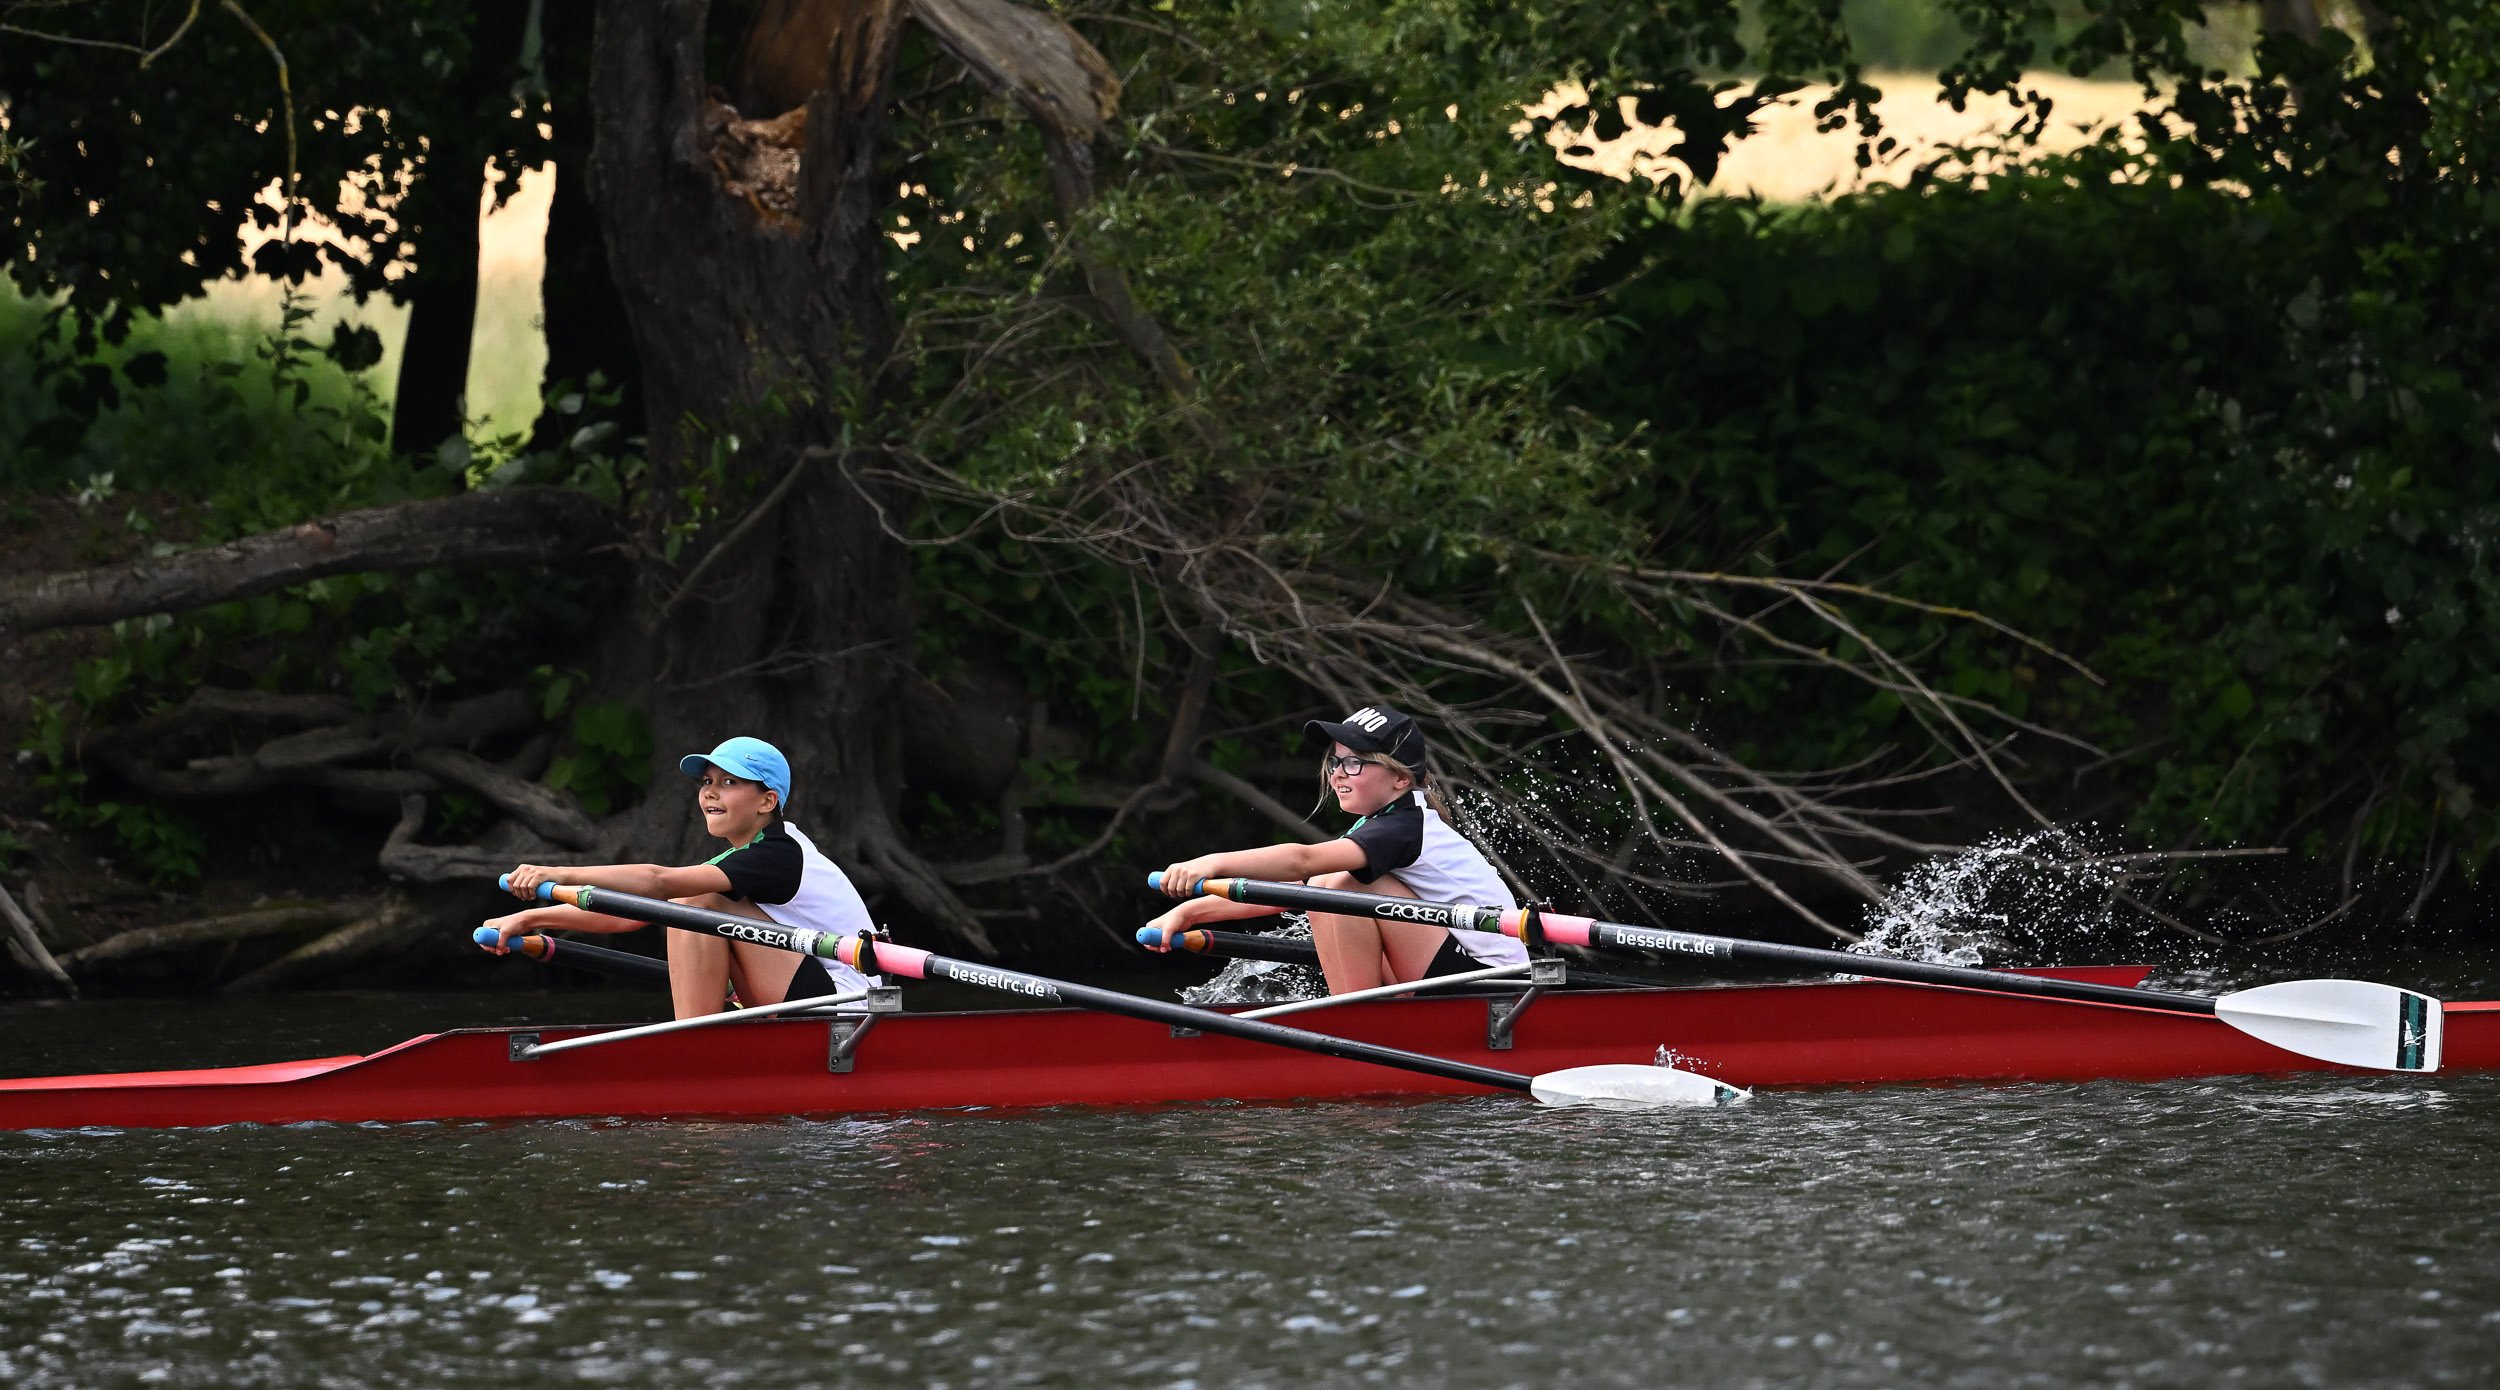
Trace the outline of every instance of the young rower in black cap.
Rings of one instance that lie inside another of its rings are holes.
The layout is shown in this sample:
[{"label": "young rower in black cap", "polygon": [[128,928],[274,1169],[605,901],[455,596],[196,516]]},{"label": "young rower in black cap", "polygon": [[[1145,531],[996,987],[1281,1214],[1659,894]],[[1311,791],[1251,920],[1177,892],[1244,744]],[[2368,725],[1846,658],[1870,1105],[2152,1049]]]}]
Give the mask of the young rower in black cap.
[{"label": "young rower in black cap", "polygon": [[[1172,865],[1162,873],[1162,890],[1183,902],[1150,923],[1168,944],[1177,933],[1215,921],[1274,913],[1274,908],[1197,895],[1200,882],[1217,876],[1289,881],[1439,902],[1515,908],[1515,896],[1479,850],[1444,823],[1429,785],[1428,749],[1422,730],[1405,714],[1375,703],[1334,722],[1313,720],[1305,726],[1306,741],[1329,749],[1322,776],[1343,810],[1360,818],[1344,837],[1318,844],[1285,844],[1209,855]],[[1309,914],[1314,940],[1331,994],[1527,961],[1524,945],[1503,935],[1316,912]]]}]

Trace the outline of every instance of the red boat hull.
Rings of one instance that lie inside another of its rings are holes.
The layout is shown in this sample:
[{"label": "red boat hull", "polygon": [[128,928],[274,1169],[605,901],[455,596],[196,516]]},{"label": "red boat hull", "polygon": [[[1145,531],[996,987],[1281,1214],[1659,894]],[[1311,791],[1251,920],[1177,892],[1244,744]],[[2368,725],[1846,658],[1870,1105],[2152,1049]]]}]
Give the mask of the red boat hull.
[{"label": "red boat hull", "polygon": [[[0,1129],[570,1116],[769,1116],[946,1108],[1323,1099],[1482,1092],[1461,1083],[1220,1037],[1175,1037],[1163,1026],[1077,1010],[884,1015],[858,1046],[852,1072],[830,1073],[825,1021],[760,1021],[633,1040],[527,1061],[511,1061],[508,1034],[536,1030],[547,1042],[596,1029],[466,1030],[422,1037],[373,1055],[211,1070],[0,1081]],[[2261,1042],[2207,1017],[1867,981],[1549,994],[1518,1021],[1512,1050],[1487,1048],[1487,999],[1428,998],[1353,1004],[1308,1017],[1307,1025],[1365,1041],[1531,1074],[1602,1063],[1646,1063],[1667,1046],[1686,1068],[1741,1086],[2134,1079],[2339,1070]],[[2444,1070],[2500,1069],[2500,1003],[2447,1004]],[[2142,979],[2142,969],[2112,967],[2039,972],[2121,985]]]}]

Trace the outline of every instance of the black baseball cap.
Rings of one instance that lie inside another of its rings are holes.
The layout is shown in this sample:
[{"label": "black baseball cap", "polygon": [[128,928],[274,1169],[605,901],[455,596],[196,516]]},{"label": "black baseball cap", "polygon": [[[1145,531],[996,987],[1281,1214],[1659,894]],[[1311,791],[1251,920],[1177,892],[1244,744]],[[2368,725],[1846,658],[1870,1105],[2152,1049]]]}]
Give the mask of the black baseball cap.
[{"label": "black baseball cap", "polygon": [[1356,751],[1387,755],[1415,772],[1427,770],[1428,749],[1424,733],[1411,718],[1384,704],[1370,704],[1349,714],[1340,722],[1313,720],[1305,724],[1305,742],[1322,749],[1336,742]]}]

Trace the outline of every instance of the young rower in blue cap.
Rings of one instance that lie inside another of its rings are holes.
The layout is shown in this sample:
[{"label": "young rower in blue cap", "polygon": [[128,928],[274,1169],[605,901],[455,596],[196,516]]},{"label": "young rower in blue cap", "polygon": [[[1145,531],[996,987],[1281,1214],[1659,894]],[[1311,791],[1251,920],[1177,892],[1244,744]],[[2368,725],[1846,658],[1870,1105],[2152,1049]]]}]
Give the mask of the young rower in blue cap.
[{"label": "young rower in blue cap", "polygon": [[[700,864],[674,868],[651,864],[575,867],[517,866],[508,877],[512,895],[530,901],[541,882],[588,886],[670,900],[727,914],[845,935],[872,928],[866,906],[847,876],[787,821],[785,806],[792,788],[789,764],[777,747],[743,735],[726,740],[708,754],[687,755],[680,770],[697,779],[696,801],[708,832],[732,847]],[[681,1018],[721,1012],[731,985],[745,1004],[764,1004],[862,989],[880,982],[837,962],[716,937],[673,931],[666,933],[675,1016]],[[639,921],[566,907],[538,907],[490,921],[502,941],[546,929],[622,933],[643,928]]]},{"label": "young rower in blue cap", "polygon": [[[1316,886],[1449,903],[1516,908],[1515,896],[1481,851],[1445,823],[1429,784],[1429,751],[1424,735],[1411,718],[1385,705],[1373,704],[1335,721],[1312,720],[1304,728],[1308,743],[1328,748],[1321,775],[1343,811],[1359,818],[1343,837],[1318,844],[1286,844],[1208,855],[1172,865],[1161,874],[1162,892],[1184,901],[1150,923],[1166,945],[1181,931],[1219,920],[1273,913],[1279,909],[1196,895],[1203,880],[1220,876],[1310,882]],[[1334,994],[1528,960],[1523,944],[1505,935],[1313,911],[1308,918],[1328,989]]]}]

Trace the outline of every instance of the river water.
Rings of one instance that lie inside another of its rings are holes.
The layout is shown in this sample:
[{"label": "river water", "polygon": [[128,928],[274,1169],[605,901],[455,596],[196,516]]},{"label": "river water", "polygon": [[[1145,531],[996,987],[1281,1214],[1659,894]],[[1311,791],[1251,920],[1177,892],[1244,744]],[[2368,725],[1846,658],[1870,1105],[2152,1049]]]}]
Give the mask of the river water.
[{"label": "river water", "polygon": [[[1209,1386],[2487,1386],[2500,1382],[2500,1077],[2328,1078],[1794,1091],[1719,1110],[1621,1114],[1544,1111],[1508,1097],[1404,1103],[960,1112],[750,1123],[528,1122],[0,1133],[0,1383],[16,1386],[1068,1385]],[[364,1048],[446,1024],[648,1015],[600,995],[309,996],[236,1005],[0,1006],[15,1074],[256,1060]]]}]

